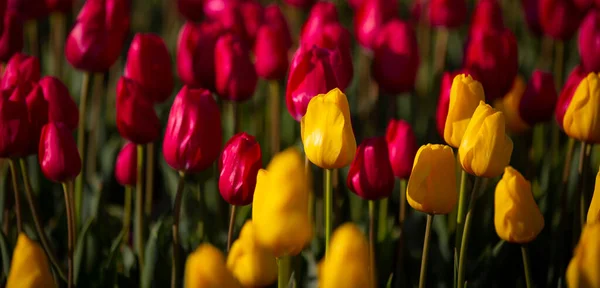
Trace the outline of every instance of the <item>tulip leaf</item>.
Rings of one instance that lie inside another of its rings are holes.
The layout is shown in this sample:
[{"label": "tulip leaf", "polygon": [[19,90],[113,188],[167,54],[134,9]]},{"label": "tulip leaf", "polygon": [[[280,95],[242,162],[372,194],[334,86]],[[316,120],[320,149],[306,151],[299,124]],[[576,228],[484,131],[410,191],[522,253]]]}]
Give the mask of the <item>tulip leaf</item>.
[{"label": "tulip leaf", "polygon": [[146,288],[150,288],[157,278],[155,273],[158,262],[160,257],[159,254],[161,248],[159,244],[160,240],[160,233],[164,225],[164,219],[159,219],[154,225],[151,230],[147,242],[145,249],[145,261],[142,273],[143,273],[141,287]]},{"label": "tulip leaf", "polygon": [[94,218],[89,218],[83,227],[77,241],[74,253],[74,282],[76,285],[81,271],[82,261],[83,263],[84,250],[86,242],[85,241],[88,233],[94,221]]},{"label": "tulip leaf", "polygon": [[11,254],[10,250],[8,246],[8,242],[4,233],[0,231],[0,251],[2,259],[2,268],[4,275],[8,275],[10,268]]}]

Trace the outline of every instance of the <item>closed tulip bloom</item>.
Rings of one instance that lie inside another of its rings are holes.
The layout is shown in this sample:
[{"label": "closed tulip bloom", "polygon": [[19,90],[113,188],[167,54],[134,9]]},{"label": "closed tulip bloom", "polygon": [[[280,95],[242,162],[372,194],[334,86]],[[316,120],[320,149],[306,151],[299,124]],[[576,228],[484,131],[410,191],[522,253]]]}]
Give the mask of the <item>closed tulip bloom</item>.
[{"label": "closed tulip bloom", "polygon": [[362,288],[373,287],[370,271],[369,248],[367,239],[356,225],[350,222],[341,225],[333,233],[330,244],[330,249],[318,266],[318,273],[319,287],[324,288],[346,287],[349,288]]},{"label": "closed tulip bloom", "polygon": [[[47,121],[54,122],[62,122],[73,132],[78,126],[79,116],[78,107],[71,96],[67,87],[59,79],[52,76],[45,76],[39,81],[39,85],[42,91],[44,99],[47,103]],[[29,96],[27,101],[29,107]]]},{"label": "closed tulip bloom", "polygon": [[129,142],[124,145],[118,154],[115,164],[115,177],[118,183],[124,186],[135,186],[137,177],[137,151],[136,146],[133,142]]},{"label": "closed tulip bloom", "polygon": [[253,65],[250,59],[249,50],[239,38],[232,34],[227,34],[220,37],[216,44],[215,51],[215,66],[216,90],[219,95],[225,99],[232,101],[247,101],[254,93],[257,81],[257,76]]},{"label": "closed tulip bloom", "polygon": [[132,41],[128,53],[124,71],[124,76],[137,82],[145,89],[150,100],[154,102],[163,102],[170,96],[174,86],[171,65],[171,58],[163,39],[158,35],[147,33],[149,34],[137,33]]},{"label": "closed tulip bloom", "polygon": [[347,179],[347,185],[350,190],[360,197],[367,200],[376,200],[389,197],[393,189],[394,183],[394,175],[390,163],[387,143],[384,137],[367,138],[358,146],[355,157],[350,166]]},{"label": "closed tulip bloom", "polygon": [[72,66],[80,70],[92,72],[103,72],[108,70],[112,66],[119,56],[129,29],[130,11],[129,3],[124,0],[88,0],[84,4],[70,33],[67,38],[65,46],[65,57]]},{"label": "closed tulip bloom", "polygon": [[580,25],[578,42],[579,54],[581,58],[581,62],[584,69],[589,72],[600,72],[600,56],[598,56],[596,52],[600,49],[600,41],[596,40],[600,38],[600,13],[595,10],[591,10]]},{"label": "closed tulip bloom", "polygon": [[320,33],[321,29],[329,24],[333,24],[338,23],[338,14],[336,6],[331,2],[320,1],[313,5],[311,9],[307,19],[303,25],[301,31],[300,38],[304,39],[313,38],[314,33]]},{"label": "closed tulip bloom", "polygon": [[466,129],[471,117],[481,101],[485,99],[483,88],[481,84],[469,75],[463,74],[459,74],[453,79],[450,91],[450,101],[447,116],[445,123],[444,136],[444,140],[451,146],[455,148],[459,147]]},{"label": "closed tulip bloom", "polygon": [[471,32],[478,32],[481,30],[490,30],[501,31],[504,29],[504,25],[502,11],[500,4],[497,0],[483,0],[478,2],[474,9],[471,21]]},{"label": "closed tulip bloom", "polygon": [[291,35],[287,21],[281,10],[278,5],[274,4],[269,4],[271,5],[266,6],[264,10],[264,20],[266,24],[278,30],[282,38],[283,39],[279,39],[285,44],[286,49],[292,48],[292,40]]},{"label": "closed tulip bloom", "polygon": [[584,15],[584,11],[578,8],[574,1],[570,0],[540,0],[539,5],[539,11],[540,23],[544,33],[557,40],[569,40],[575,34]]},{"label": "closed tulip bloom", "polygon": [[592,224],[586,225],[582,228],[582,233],[569,264],[566,273],[567,286],[571,288],[587,288],[600,287],[600,273],[598,273],[598,261],[600,258],[600,243],[598,240],[600,236],[600,224],[596,223]]},{"label": "closed tulip bloom", "polygon": [[256,183],[256,177],[259,169],[262,168],[262,156],[260,146],[255,137],[244,132],[235,135],[226,143],[223,151],[220,157],[219,166],[220,173],[219,180],[219,190],[223,198],[232,205],[247,205],[252,203],[253,196]]},{"label": "closed tulip bloom", "polygon": [[354,157],[356,150],[356,142],[351,123],[349,105],[345,94],[336,88],[325,94],[319,94],[312,98],[308,106],[306,114],[302,119],[301,124],[301,135],[306,155],[311,162],[320,167],[326,169],[333,169],[345,167],[350,164]]},{"label": "closed tulip bloom", "polygon": [[253,202],[252,217],[256,239],[259,243],[274,252],[275,257],[292,256],[298,255],[307,244],[312,240],[313,232],[312,222],[308,213],[308,206],[310,183],[310,178],[304,171],[304,162],[299,152],[294,148],[289,148],[274,156],[266,170],[262,169],[258,171],[257,182]]},{"label": "closed tulip bloom", "polygon": [[354,34],[356,37],[359,44],[366,49],[371,49],[379,30],[390,20],[397,16],[398,10],[397,2],[390,0],[364,0],[362,4],[355,14],[354,21]]},{"label": "closed tulip bloom", "polygon": [[585,79],[587,75],[584,71],[581,65],[577,65],[571,72],[566,81],[558,98],[557,104],[555,110],[555,117],[558,124],[561,129],[563,129],[563,122],[565,114],[572,100],[574,94],[577,88],[583,79]]},{"label": "closed tulip bloom", "polygon": [[39,60],[36,56],[31,56],[21,53],[15,53],[8,62],[1,80],[0,81],[0,89],[12,89],[19,85],[31,85],[31,82],[37,82],[40,78],[41,73]]},{"label": "closed tulip bloom", "polygon": [[409,24],[400,20],[396,19],[387,23],[379,32],[373,46],[374,56],[372,68],[373,70],[373,76],[379,85],[380,89],[388,93],[397,94],[410,91],[413,89],[420,61],[419,56],[419,51],[415,33]]},{"label": "closed tulip bloom", "polygon": [[24,233],[20,233],[18,237],[16,245],[13,252],[11,264],[6,286],[8,288],[22,288],[51,287],[55,287],[55,284],[45,252],[38,244],[30,239]]},{"label": "closed tulip bloom", "polygon": [[519,106],[520,116],[524,120],[530,125],[550,120],[555,108],[557,100],[557,95],[552,73],[535,70],[532,75],[527,85],[527,87],[523,95]]},{"label": "closed tulip bloom", "polygon": [[221,149],[222,141],[221,121],[219,109],[215,101],[209,91],[202,89],[192,89],[184,86],[177,96],[171,108],[166,128],[163,144],[163,152],[166,162],[173,168],[179,171],[190,172],[192,173],[199,172],[207,168],[218,158]]},{"label": "closed tulip bloom", "polygon": [[526,131],[531,128],[521,117],[520,112],[519,112],[521,100],[526,89],[526,83],[522,76],[517,76],[514,82],[513,87],[509,93],[504,97],[500,99],[496,99],[493,106],[496,109],[500,111],[504,114],[507,128],[510,132],[518,134]]},{"label": "closed tulip bloom", "polygon": [[281,30],[269,25],[264,25],[259,28],[256,38],[254,49],[255,61],[254,65],[258,76],[268,80],[275,80],[284,78],[288,68],[288,48],[284,40],[285,35],[283,35]]},{"label": "closed tulip bloom", "polygon": [[409,123],[403,120],[399,120],[391,119],[387,126],[386,135],[387,147],[388,145],[389,160],[395,177],[402,179],[407,179],[410,175],[417,149],[416,138],[414,133]]},{"label": "closed tulip bloom", "polygon": [[73,7],[73,0],[45,0],[46,6],[49,12],[57,12],[68,13],[72,11]]},{"label": "closed tulip bloom", "polygon": [[504,174],[498,183],[495,190],[494,211],[494,222],[496,232],[501,239],[511,243],[525,244],[534,240],[544,227],[544,219],[533,197],[531,183],[524,178],[521,173],[508,165],[504,170]]},{"label": "closed tulip bloom", "polygon": [[184,287],[189,288],[211,288],[232,287],[230,288],[242,287],[227,268],[225,258],[221,251],[210,244],[200,244],[187,258],[185,266]]},{"label": "closed tulip bloom", "polygon": [[6,90],[2,90],[0,94],[0,115],[3,115],[0,119],[0,158],[6,158],[24,156],[25,152],[23,148],[27,147],[27,143],[29,140],[29,131],[30,127],[26,103],[23,98],[26,96],[22,95],[17,95],[13,96],[12,94],[22,93],[19,89],[15,89],[12,91]]},{"label": "closed tulip bloom", "polygon": [[137,82],[122,76],[117,85],[116,121],[118,130],[122,137],[137,144],[146,144],[156,140],[159,136],[161,127],[160,122],[150,99],[147,98],[146,90],[141,87]]},{"label": "closed tulip bloom", "polygon": [[237,240],[232,245],[227,258],[227,267],[233,274],[236,279],[245,287],[264,287],[268,286],[276,281],[278,275],[276,258],[271,251],[257,242],[255,228],[251,220],[248,220],[243,226]]},{"label": "closed tulip bloom", "polygon": [[11,11],[7,11],[4,15],[1,35],[0,36],[0,61],[5,62],[9,60],[13,55],[23,49],[23,22],[20,16],[15,12]]},{"label": "closed tulip bloom", "polygon": [[540,22],[539,11],[539,3],[542,0],[521,0],[521,5],[524,12],[525,20],[530,32],[538,36],[542,34],[542,30]]},{"label": "closed tulip bloom", "polygon": [[503,114],[481,101],[474,113],[467,127],[458,152],[460,161],[463,169],[467,172],[473,175],[490,178],[501,175],[505,167],[509,164],[513,148],[513,142],[505,133],[506,126]]},{"label": "closed tulip bloom", "polygon": [[180,14],[189,21],[198,21],[202,20],[203,16],[203,10],[204,0],[177,0],[177,7]]},{"label": "closed tulip bloom", "polygon": [[440,86],[438,102],[436,110],[436,127],[441,138],[445,137],[444,136],[444,132],[446,120],[448,114],[450,98],[450,93],[453,81],[453,80],[458,74],[473,75],[473,73],[464,69],[452,72],[443,72],[440,82]]},{"label": "closed tulip bloom", "polygon": [[214,91],[215,89],[215,45],[218,38],[224,30],[219,22],[204,22],[196,24],[191,22],[186,22],[182,27],[179,33],[177,47],[176,61],[178,74],[183,83],[191,87],[200,87]]},{"label": "closed tulip bloom", "polygon": [[61,123],[50,122],[43,127],[39,145],[39,154],[38,158],[41,169],[45,177],[51,181],[63,183],[69,181],[74,180],[81,170],[81,159],[74,139],[69,128],[65,124]]},{"label": "closed tulip bloom", "polygon": [[264,9],[260,3],[256,0],[246,0],[239,2],[239,8],[242,18],[246,36],[249,44],[253,45],[259,28],[264,22]]},{"label": "closed tulip bloom", "polygon": [[600,143],[600,123],[597,118],[600,112],[600,79],[598,74],[590,73],[587,77],[582,80],[574,93],[571,101],[564,116],[563,127],[566,134],[571,137],[584,142],[596,143]]},{"label": "closed tulip bloom", "polygon": [[247,44],[251,44],[250,38],[246,31],[246,24],[241,11],[240,6],[240,1],[234,0],[230,0],[225,2],[226,3],[222,10],[218,12],[216,12],[214,16],[208,18],[208,19],[219,22],[222,26],[226,32],[236,35],[241,41]]}]

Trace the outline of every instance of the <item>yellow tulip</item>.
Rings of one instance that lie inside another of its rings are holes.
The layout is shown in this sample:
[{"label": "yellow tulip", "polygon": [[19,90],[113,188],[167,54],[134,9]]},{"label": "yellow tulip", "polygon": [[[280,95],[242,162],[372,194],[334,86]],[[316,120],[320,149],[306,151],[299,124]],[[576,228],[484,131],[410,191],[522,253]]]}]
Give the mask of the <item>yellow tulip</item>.
[{"label": "yellow tulip", "polygon": [[201,244],[195,251],[188,256],[185,269],[185,288],[216,288],[225,287],[229,288],[242,287],[226,267],[225,258],[220,250],[209,244]]},{"label": "yellow tulip", "polygon": [[480,101],[484,101],[485,96],[482,84],[475,80],[470,75],[462,74],[458,74],[453,80],[450,92],[450,97],[449,108],[444,131],[444,140],[451,146],[455,148],[459,147],[469,121],[477,107]]},{"label": "yellow tulip", "polygon": [[56,287],[53,279],[46,255],[42,248],[38,244],[27,237],[24,233],[20,233],[14,250],[6,287],[9,288],[15,288]]},{"label": "yellow tulip", "polygon": [[346,95],[337,88],[336,88],[325,94],[320,94],[312,98],[308,104],[307,111],[301,122],[301,136],[306,155],[310,161],[321,168],[330,169],[341,168],[350,164],[355,154],[357,146],[353,132],[351,122],[349,106]]},{"label": "yellow tulip", "polygon": [[533,197],[531,183],[524,178],[518,171],[509,166],[505,170],[503,177],[498,183],[495,190],[494,219],[495,228],[499,237],[507,242],[523,244],[534,240],[544,227],[544,219]]},{"label": "yellow tulip", "polygon": [[266,170],[262,169],[258,172],[257,181],[253,201],[252,217],[257,241],[262,245],[273,251],[276,257],[297,255],[312,240],[313,228],[308,212],[308,204],[310,184],[310,180],[304,171],[304,162],[299,152],[294,148],[289,148],[274,156]]},{"label": "yellow tulip", "polygon": [[457,202],[456,173],[455,157],[452,148],[446,145],[440,145],[428,144],[420,147],[415,157],[413,167],[406,191],[409,205],[415,209],[422,212],[432,214],[447,214],[453,209]]},{"label": "yellow tulip", "polygon": [[513,148],[513,142],[505,133],[505,122],[503,113],[498,111],[481,101],[474,113],[467,127],[458,152],[461,165],[464,170],[471,174],[482,177],[495,177],[501,175],[505,167],[509,164]]},{"label": "yellow tulip", "polygon": [[587,224],[590,224],[600,222],[600,172],[599,172],[596,177],[595,183],[595,187],[592,199],[589,208],[587,216]]},{"label": "yellow tulip", "polygon": [[227,262],[227,267],[244,287],[262,287],[267,286],[275,282],[278,276],[276,259],[272,252],[259,244],[255,238],[254,226],[252,221],[247,221],[242,228],[239,237],[233,244],[228,255]]},{"label": "yellow tulip", "polygon": [[595,143],[600,143],[600,75],[591,72],[587,77],[582,80],[573,95],[573,97],[565,113],[563,124],[564,130],[567,135],[581,141]]},{"label": "yellow tulip", "polygon": [[584,226],[579,242],[576,247],[572,258],[568,266],[566,275],[568,287],[573,288],[595,288],[600,287],[600,273],[597,271],[600,264],[600,240],[600,224],[596,223],[594,224],[588,224]]},{"label": "yellow tulip", "polygon": [[349,223],[345,223],[335,230],[331,238],[330,249],[327,255],[319,265],[318,275],[320,288],[334,288],[338,287],[353,288],[362,288],[373,287],[369,267],[369,248],[367,240],[363,234],[355,224]]},{"label": "yellow tulip", "polygon": [[531,128],[521,117],[519,111],[519,107],[521,99],[526,88],[526,83],[522,76],[520,75],[516,77],[512,87],[510,91],[502,98],[495,100],[494,104],[494,108],[504,113],[505,118],[507,127],[510,132],[517,134],[525,132]]}]

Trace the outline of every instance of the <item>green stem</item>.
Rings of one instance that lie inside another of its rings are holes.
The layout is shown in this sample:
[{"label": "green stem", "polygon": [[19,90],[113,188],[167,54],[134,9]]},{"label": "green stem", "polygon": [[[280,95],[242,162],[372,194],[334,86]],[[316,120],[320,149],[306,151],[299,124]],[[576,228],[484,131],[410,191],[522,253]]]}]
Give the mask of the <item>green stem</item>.
[{"label": "green stem", "polygon": [[227,251],[229,251],[230,250],[233,239],[233,235],[235,223],[236,207],[235,205],[231,205],[230,208],[230,217],[228,233],[227,244]]},{"label": "green stem", "polygon": [[148,143],[146,146],[146,155],[147,159],[146,164],[146,175],[145,212],[146,217],[150,217],[152,210],[153,201],[154,169],[154,147],[155,147],[154,143]]},{"label": "green stem", "polygon": [[[85,154],[85,136],[87,112],[87,100],[90,88],[91,73],[85,71],[83,74],[80,98],[79,105],[79,117],[77,139],[77,146],[79,153],[82,157],[82,162],[85,163],[85,159],[83,157]],[[85,170],[80,173],[76,178],[75,187],[75,215],[76,227],[80,224],[81,218],[81,212],[83,188],[83,179]]]},{"label": "green stem", "polygon": [[180,175],[176,193],[174,202],[173,219],[172,234],[173,232],[172,251],[172,262],[171,285],[172,288],[178,287],[177,281],[178,277],[178,272],[179,250],[179,223],[181,211],[181,203],[185,182],[185,175],[183,172],[179,172]]},{"label": "green stem", "polygon": [[276,79],[269,82],[270,118],[270,124],[271,152],[274,156],[280,149],[280,106],[279,87],[279,83]]},{"label": "green stem", "polygon": [[57,12],[50,15],[51,35],[51,46],[53,57],[53,73],[56,78],[62,79],[63,58],[66,26],[65,14],[61,12]]},{"label": "green stem", "polygon": [[136,245],[135,249],[138,255],[139,263],[139,271],[143,271],[144,263],[144,235],[143,231],[144,227],[143,199],[143,189],[144,149],[144,145],[137,145],[137,167],[136,184],[135,207],[136,220],[135,231],[135,241]]},{"label": "green stem", "polygon": [[462,236],[466,214],[467,199],[467,184],[468,176],[467,172],[461,169],[461,176],[459,197],[457,217],[456,233],[455,240],[455,247],[458,253],[460,250],[460,245],[462,238]]},{"label": "green stem", "polygon": [[585,225],[587,212],[587,208],[589,207],[589,199],[586,187],[586,176],[587,168],[589,165],[589,157],[586,156],[586,151],[589,145],[584,142],[581,142],[580,154],[578,170],[579,176],[579,185],[580,207],[580,225],[581,229]]},{"label": "green stem", "polygon": [[325,190],[325,242],[326,240],[325,247],[326,258],[329,250],[330,239],[332,227],[332,217],[331,213],[332,209],[332,190],[331,179],[332,169],[325,169],[325,184],[324,182]]},{"label": "green stem", "polygon": [[388,198],[384,198],[379,201],[378,220],[377,239],[380,243],[381,242],[385,239],[387,232],[387,224],[388,202]]},{"label": "green stem", "polygon": [[277,258],[278,266],[278,288],[287,288],[288,286],[290,275],[290,267],[291,261],[290,256],[284,256]]},{"label": "green stem", "polygon": [[69,183],[63,182],[62,184],[64,193],[66,210],[67,215],[68,237],[68,248],[67,252],[68,262],[68,286],[69,288],[73,287],[74,268],[73,257],[73,250],[75,246],[75,242],[74,225],[72,201],[70,194],[67,187]]},{"label": "green stem", "polygon": [[477,196],[477,193],[482,180],[480,178],[476,178],[474,186],[471,195],[467,213],[465,221],[463,237],[462,237],[459,255],[458,280],[457,287],[461,288],[464,287],[465,269],[466,254],[468,245],[469,234],[472,220],[473,216],[473,212]]},{"label": "green stem", "polygon": [[14,194],[14,203],[17,226],[18,233],[22,233],[22,221],[20,203],[20,197],[18,189],[17,174],[15,160],[11,159],[9,159],[9,164],[11,175],[12,183]]},{"label": "green stem", "polygon": [[522,245],[521,248],[523,263],[525,276],[526,282],[526,286],[527,288],[531,288],[533,287],[531,279],[531,275],[528,257],[527,253],[527,249],[525,245]]},{"label": "green stem", "polygon": [[375,201],[369,199],[368,203],[369,223],[369,256],[370,266],[369,264],[370,269],[371,283],[374,284],[376,279],[375,266],[375,209]]},{"label": "green stem", "polygon": [[427,214],[427,220],[423,247],[421,267],[420,273],[419,288],[424,288],[426,284],[427,264],[428,255],[430,239],[431,229],[434,214]]},{"label": "green stem", "polygon": [[125,190],[124,208],[123,223],[123,230],[124,232],[123,243],[127,243],[129,238],[130,227],[131,221],[132,189],[132,187],[126,185]]}]

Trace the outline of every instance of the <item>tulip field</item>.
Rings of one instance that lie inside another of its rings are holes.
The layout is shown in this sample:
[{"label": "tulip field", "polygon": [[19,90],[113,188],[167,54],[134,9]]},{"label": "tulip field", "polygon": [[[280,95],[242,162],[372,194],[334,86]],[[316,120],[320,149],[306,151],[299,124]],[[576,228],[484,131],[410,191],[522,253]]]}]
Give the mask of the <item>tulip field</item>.
[{"label": "tulip field", "polygon": [[600,288],[600,172],[600,87],[600,1],[591,0],[0,0],[0,267],[0,287],[17,288],[60,287],[279,287],[363,288],[386,287],[539,287]]}]

